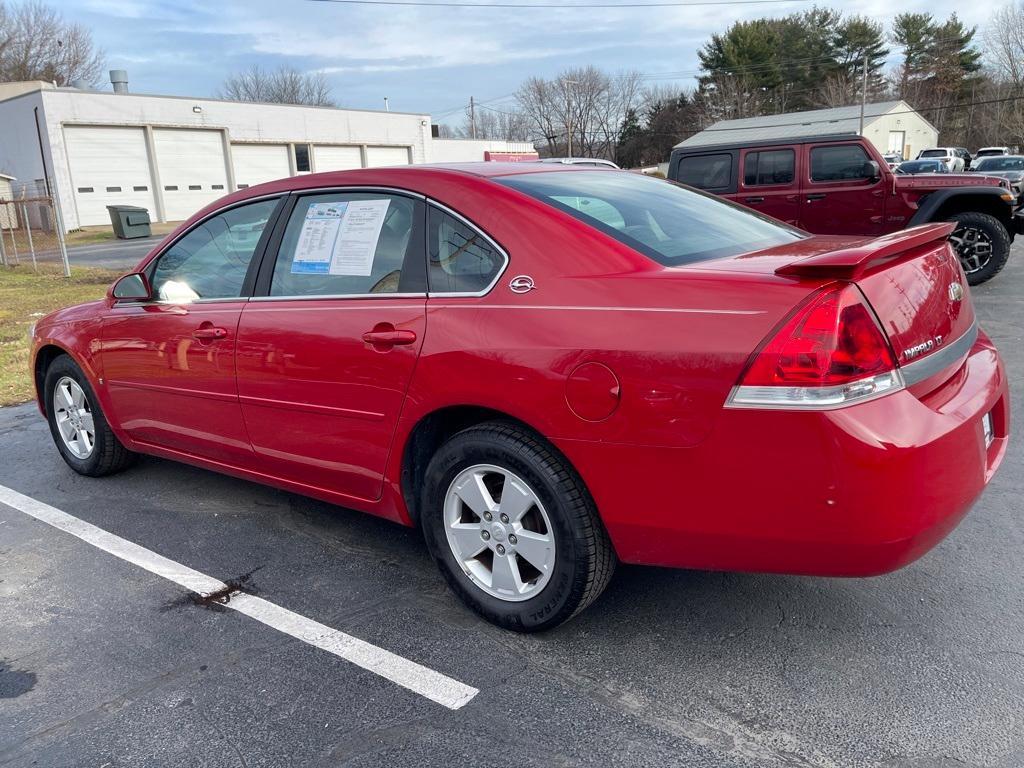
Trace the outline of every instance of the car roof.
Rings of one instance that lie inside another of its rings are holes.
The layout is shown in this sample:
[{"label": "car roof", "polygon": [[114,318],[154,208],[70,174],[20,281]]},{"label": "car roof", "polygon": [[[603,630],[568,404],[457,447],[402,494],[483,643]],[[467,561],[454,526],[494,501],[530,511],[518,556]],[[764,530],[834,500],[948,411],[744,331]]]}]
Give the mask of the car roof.
[{"label": "car roof", "polygon": [[678,146],[672,149],[672,156],[699,154],[712,154],[716,151],[720,152],[724,150],[735,149],[744,149],[756,147],[764,147],[798,145],[813,143],[823,143],[853,141],[858,141],[862,138],[857,133],[835,133],[837,134],[803,135],[772,139],[761,139],[753,141],[725,141],[715,144],[704,144],[685,146]]},{"label": "car roof", "polygon": [[219,209],[257,198],[316,189],[328,189],[334,187],[382,187],[415,190],[419,187],[437,182],[474,179],[485,182],[496,178],[539,173],[630,173],[625,171],[604,166],[570,165],[523,162],[480,162],[406,165],[342,170],[291,176],[240,189],[212,202],[188,219],[186,224],[200,219]]}]

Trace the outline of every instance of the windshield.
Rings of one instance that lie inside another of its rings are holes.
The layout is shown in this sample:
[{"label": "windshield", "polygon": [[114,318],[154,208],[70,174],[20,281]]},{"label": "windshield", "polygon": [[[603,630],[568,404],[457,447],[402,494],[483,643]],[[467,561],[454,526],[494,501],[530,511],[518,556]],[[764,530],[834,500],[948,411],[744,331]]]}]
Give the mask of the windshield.
[{"label": "windshield", "polygon": [[677,266],[765,249],[802,239],[805,235],[797,229],[707,194],[670,182],[633,173],[608,171],[535,173],[498,178],[498,182],[520,191],[569,214],[665,266]]},{"label": "windshield", "polygon": [[949,153],[942,149],[932,149],[930,150],[925,150],[921,152],[920,157],[924,158],[927,157],[946,157]]},{"label": "windshield", "polygon": [[1000,156],[998,157],[989,157],[976,161],[973,165],[974,170],[991,172],[996,171],[1013,171],[1024,170],[1024,157],[1014,157]]}]

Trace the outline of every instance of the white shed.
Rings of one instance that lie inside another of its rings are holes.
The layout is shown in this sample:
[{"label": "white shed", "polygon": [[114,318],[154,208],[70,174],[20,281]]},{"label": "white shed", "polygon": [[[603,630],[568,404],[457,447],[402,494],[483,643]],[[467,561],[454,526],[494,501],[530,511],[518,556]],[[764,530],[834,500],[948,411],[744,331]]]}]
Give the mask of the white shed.
[{"label": "white shed", "polygon": [[0,172],[0,229],[7,229],[13,227],[18,227],[17,218],[14,205],[4,204],[4,202],[13,200],[13,184],[15,177]]}]

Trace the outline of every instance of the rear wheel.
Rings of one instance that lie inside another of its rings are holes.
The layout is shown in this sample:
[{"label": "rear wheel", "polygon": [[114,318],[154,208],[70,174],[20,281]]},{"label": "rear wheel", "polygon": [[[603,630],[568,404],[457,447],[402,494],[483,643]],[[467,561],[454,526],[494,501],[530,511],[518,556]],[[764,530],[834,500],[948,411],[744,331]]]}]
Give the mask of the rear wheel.
[{"label": "rear wheel", "polygon": [[977,285],[994,277],[1004,266],[1009,256],[1010,244],[1009,234],[1001,222],[991,215],[975,212],[965,212],[950,217],[948,221],[955,222],[956,226],[949,240],[957,254],[970,285]]},{"label": "rear wheel", "polygon": [[66,463],[79,474],[96,477],[116,473],[131,464],[136,455],[124,447],[111,430],[87,378],[75,362],[68,355],[61,355],[54,360],[47,370],[44,383],[44,403],[53,440]]},{"label": "rear wheel", "polygon": [[537,631],[554,627],[580,612],[602,592],[612,575],[616,558],[589,494],[575,471],[547,445],[524,430],[504,423],[485,423],[460,432],[443,444],[428,465],[421,506],[421,522],[429,549],[450,586],[468,606],[493,623],[517,631]]}]

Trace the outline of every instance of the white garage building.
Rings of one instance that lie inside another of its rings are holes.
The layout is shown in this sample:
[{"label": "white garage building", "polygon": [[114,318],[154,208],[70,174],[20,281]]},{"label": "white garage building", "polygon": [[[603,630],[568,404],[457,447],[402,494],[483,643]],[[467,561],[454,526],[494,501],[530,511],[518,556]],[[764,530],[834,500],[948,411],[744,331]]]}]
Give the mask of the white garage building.
[{"label": "white garage building", "polygon": [[107,205],[128,204],[146,207],[155,221],[178,221],[230,191],[287,176],[313,172],[438,161],[484,160],[483,151],[520,153],[533,151],[532,144],[513,142],[442,141],[431,138],[430,115],[132,94],[58,87],[42,82],[0,84],[0,166],[23,182],[41,181],[48,176],[59,198],[66,229],[109,223]]}]

